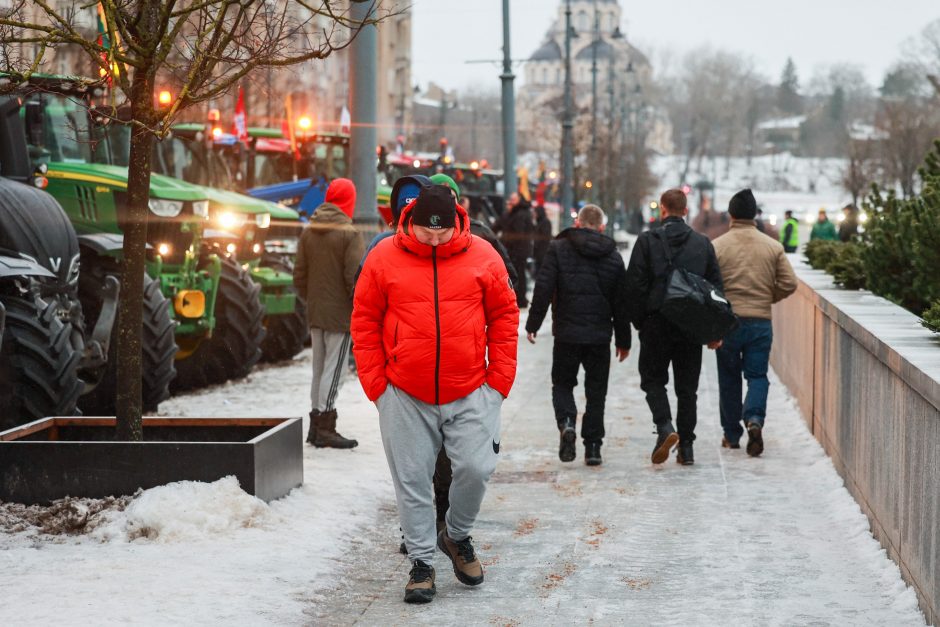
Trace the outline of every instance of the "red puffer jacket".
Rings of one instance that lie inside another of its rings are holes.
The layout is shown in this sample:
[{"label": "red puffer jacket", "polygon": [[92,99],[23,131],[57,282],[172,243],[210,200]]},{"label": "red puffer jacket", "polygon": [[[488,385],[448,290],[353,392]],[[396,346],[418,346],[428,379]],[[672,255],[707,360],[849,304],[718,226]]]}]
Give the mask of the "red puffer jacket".
[{"label": "red puffer jacket", "polygon": [[406,228],[410,221],[414,201],[403,210],[396,235],[381,241],[368,256],[356,286],[351,331],[359,378],[369,400],[376,401],[390,383],[428,404],[445,404],[465,397],[486,383],[506,397],[509,393],[515,377],[519,311],[500,255],[487,242],[470,234],[467,213],[458,206],[458,229],[448,243],[435,247],[419,243]]}]

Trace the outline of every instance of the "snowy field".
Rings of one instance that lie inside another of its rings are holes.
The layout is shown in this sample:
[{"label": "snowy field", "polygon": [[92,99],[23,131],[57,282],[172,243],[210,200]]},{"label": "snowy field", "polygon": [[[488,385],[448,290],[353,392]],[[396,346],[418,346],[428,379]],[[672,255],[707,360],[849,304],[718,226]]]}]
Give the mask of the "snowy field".
[{"label": "snowy field", "polygon": [[728,201],[735,192],[746,187],[752,188],[766,216],[775,215],[781,222],[785,210],[793,210],[800,219],[806,214],[814,216],[822,208],[826,208],[833,220],[843,207],[851,201],[851,196],[841,188],[841,181],[846,164],[844,159],[803,158],[783,153],[756,157],[748,164],[746,158],[716,159],[693,160],[685,182],[679,179],[684,167],[685,157],[674,155],[655,158],[651,164],[653,172],[660,178],[662,188],[677,186],[684,182],[693,186],[700,181],[711,181],[717,175],[717,208],[726,211]]},{"label": "snowy field", "polygon": [[[764,458],[720,449],[714,357],[705,355],[695,467],[650,466],[648,456],[654,437],[636,372],[637,351],[612,369],[603,467],[587,469],[582,461],[559,463],[548,387],[552,345],[545,331],[535,347],[521,341],[518,383],[504,407],[503,451],[474,536],[488,576],[479,590],[457,585],[444,558],[438,555],[438,599],[428,607],[411,607],[400,602],[408,567],[397,553],[397,519],[375,411],[353,379],[340,394],[340,432],[361,442],[353,452],[305,448],[305,485],[269,506],[243,493],[231,479],[209,484],[183,483],[145,491],[133,499],[77,503],[40,511],[0,505],[0,585],[7,594],[0,606],[0,625],[280,625],[495,624],[532,625],[705,624],[924,625],[914,594],[869,531],[867,521],[800,418],[782,386],[773,379]],[[215,416],[300,416],[308,412],[309,352],[292,363],[255,372],[248,380],[173,399],[161,408],[164,415]]]}]

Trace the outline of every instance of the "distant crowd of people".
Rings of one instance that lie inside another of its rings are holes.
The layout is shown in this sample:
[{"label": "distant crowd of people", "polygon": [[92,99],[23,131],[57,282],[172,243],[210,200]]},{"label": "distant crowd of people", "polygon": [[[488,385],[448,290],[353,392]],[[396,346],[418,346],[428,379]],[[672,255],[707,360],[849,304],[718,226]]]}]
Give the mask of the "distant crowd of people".
[{"label": "distant crowd of people", "polygon": [[[401,177],[392,188],[390,228],[365,247],[351,221],[356,189],[345,179],[334,180],[302,236],[293,280],[306,302],[314,347],[309,442],[316,447],[352,448],[358,443],[337,433],[336,401],[351,344],[362,388],[378,409],[381,435],[396,494],[403,539],[401,548],[412,564],[403,600],[410,603],[428,603],[435,596],[434,548],[448,556],[457,580],[472,587],[483,582],[484,573],[470,536],[500,450],[500,410],[516,379],[520,308],[530,307],[524,333],[533,344],[551,307],[553,343],[551,395],[562,463],[576,459],[578,407],[573,394],[582,368],[587,404],[580,421],[585,464],[601,465],[606,400],[611,363],[611,340],[619,363],[629,358],[633,326],[639,333],[639,375],[657,434],[650,457],[652,464],[664,463],[675,449],[680,465],[693,465],[698,391],[704,342],[691,338],[667,311],[677,285],[693,285],[738,314],[730,330],[704,343],[717,353],[722,446],[738,450],[746,433],[748,455],[762,455],[772,337],[771,306],[796,290],[796,281],[782,242],[761,232],[756,199],[748,189],[730,199],[726,232],[713,241],[687,225],[687,195],[675,188],[661,194],[662,223],[637,238],[628,266],[606,231],[607,215],[598,205],[581,208],[574,225],[553,237],[546,213],[513,193],[502,216],[491,226],[469,213],[469,204],[452,178],[440,175]],[[529,306],[526,276],[530,257],[535,259],[535,282]],[[673,414],[667,392],[670,366],[679,403]]]}]

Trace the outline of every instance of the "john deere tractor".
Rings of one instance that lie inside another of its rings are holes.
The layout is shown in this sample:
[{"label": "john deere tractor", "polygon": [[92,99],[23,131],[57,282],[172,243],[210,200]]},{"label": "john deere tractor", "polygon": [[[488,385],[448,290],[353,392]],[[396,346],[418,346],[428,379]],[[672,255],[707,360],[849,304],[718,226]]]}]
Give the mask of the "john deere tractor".
[{"label": "john deere tractor", "polygon": [[[214,137],[200,123],[174,126],[171,135],[156,145],[153,160],[154,171],[201,185],[210,202],[209,219],[205,233],[205,241],[221,257],[241,266],[259,288],[259,298],[264,311],[263,323],[266,333],[260,347],[262,360],[271,361],[289,359],[301,351],[309,333],[304,302],[297,294],[292,281],[293,266],[291,248],[296,248],[287,237],[270,238],[272,232],[298,238],[301,226],[297,212],[284,206],[235,192],[238,184],[222,151],[234,143],[232,136]],[[108,132],[109,141],[127,143],[129,138],[122,139],[118,133]]]},{"label": "john deere tractor", "polygon": [[[246,375],[259,358],[264,331],[257,287],[238,264],[211,250],[204,240],[210,205],[204,188],[156,174],[151,176],[147,274],[153,281],[146,286],[145,318],[156,320],[159,311],[169,309],[175,333],[166,333],[163,328],[144,329],[145,400],[166,394],[156,390],[171,381],[178,390]],[[19,88],[25,99],[24,114],[32,164],[47,168],[48,191],[60,201],[83,240],[81,252],[83,275],[93,283],[107,276],[119,276],[123,241],[119,221],[120,209],[126,201],[127,168],[114,164],[119,159],[111,142],[102,141],[102,130],[115,116],[115,110],[96,106],[96,93],[77,80],[42,76]],[[173,380],[173,362],[166,366],[166,356],[174,353],[177,378]]]}]

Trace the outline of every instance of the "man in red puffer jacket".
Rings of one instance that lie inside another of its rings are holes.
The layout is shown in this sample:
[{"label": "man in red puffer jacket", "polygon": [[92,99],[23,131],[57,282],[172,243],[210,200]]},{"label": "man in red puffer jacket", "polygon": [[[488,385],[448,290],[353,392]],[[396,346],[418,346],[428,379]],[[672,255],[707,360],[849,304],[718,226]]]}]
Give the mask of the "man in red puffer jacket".
[{"label": "man in red puffer jacket", "polygon": [[404,601],[418,603],[431,601],[435,592],[432,562],[436,536],[432,480],[437,456],[442,443],[454,466],[446,528],[437,537],[437,546],[451,559],[457,579],[468,586],[483,583],[483,571],[469,537],[485,492],[486,483],[495,468],[499,445],[500,408],[515,378],[519,312],[503,261],[490,244],[470,233],[468,217],[445,186],[425,186],[414,201],[403,209],[396,235],[380,242],[367,258],[356,287],[351,327],[359,378],[368,397],[378,405],[383,443],[394,483],[405,542],[413,566]]}]

